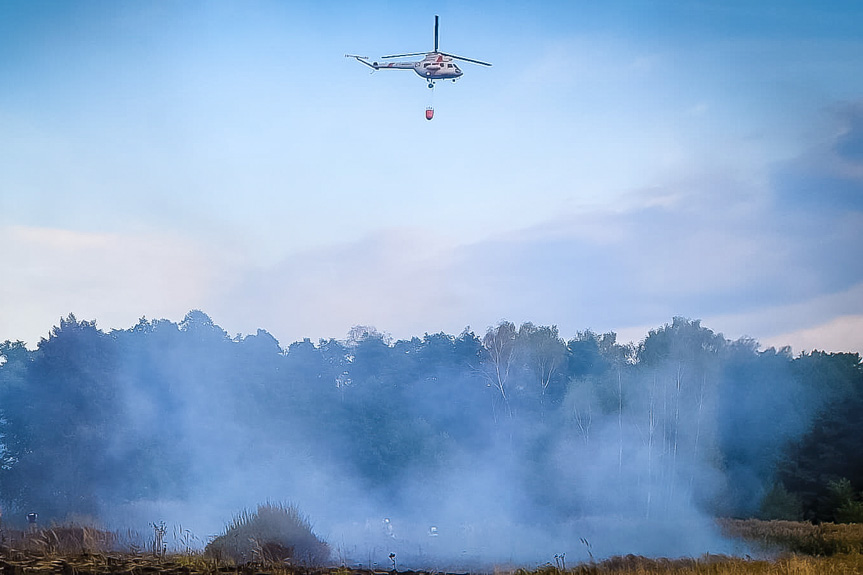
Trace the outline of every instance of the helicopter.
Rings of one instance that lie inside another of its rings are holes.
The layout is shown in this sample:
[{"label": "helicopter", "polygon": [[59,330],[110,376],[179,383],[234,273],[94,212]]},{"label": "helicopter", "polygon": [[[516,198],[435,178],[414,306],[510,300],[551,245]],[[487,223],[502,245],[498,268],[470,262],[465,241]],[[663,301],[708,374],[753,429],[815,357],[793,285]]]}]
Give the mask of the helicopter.
[{"label": "helicopter", "polygon": [[435,14],[434,41],[434,50],[430,52],[416,52],[382,56],[383,59],[399,58],[413,56],[424,55],[423,60],[412,62],[393,62],[381,63],[374,61],[370,63],[368,57],[349,54],[344,55],[348,58],[353,58],[374,70],[389,69],[397,69],[412,70],[428,81],[428,88],[434,89],[434,81],[450,79],[454,82],[464,74],[453,60],[459,60],[490,67],[492,64],[439,51],[439,16]]}]

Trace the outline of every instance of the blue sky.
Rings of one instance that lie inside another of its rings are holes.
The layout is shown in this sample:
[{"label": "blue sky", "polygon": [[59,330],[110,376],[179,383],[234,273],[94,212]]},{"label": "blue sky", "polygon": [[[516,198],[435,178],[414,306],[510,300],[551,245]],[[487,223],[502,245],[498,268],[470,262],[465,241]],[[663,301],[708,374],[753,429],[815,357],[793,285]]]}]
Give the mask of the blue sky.
[{"label": "blue sky", "polygon": [[[752,336],[765,345],[863,352],[863,7],[857,2],[404,2],[126,1],[60,2],[0,0],[0,238],[4,273],[0,289],[0,339],[22,339],[32,346],[70,311],[107,329],[130,327],[141,317],[180,320],[189,309],[203,309],[232,334],[267,329],[285,345],[300,338],[343,337],[352,325],[367,324],[398,337],[470,327],[479,333],[502,319],[557,325],[566,338],[587,327],[635,340],[680,314],[731,337]],[[434,14],[441,15],[440,49],[495,63],[491,69],[464,63],[464,78],[429,91],[412,71],[371,71],[343,54],[370,56],[431,49]],[[437,110],[433,122],[423,118],[429,104]]]}]

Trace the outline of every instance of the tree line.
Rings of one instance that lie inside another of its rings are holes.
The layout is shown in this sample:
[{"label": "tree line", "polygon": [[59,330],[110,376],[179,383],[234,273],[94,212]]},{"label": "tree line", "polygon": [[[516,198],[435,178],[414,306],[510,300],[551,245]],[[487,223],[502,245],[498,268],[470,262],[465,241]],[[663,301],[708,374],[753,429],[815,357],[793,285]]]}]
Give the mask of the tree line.
[{"label": "tree line", "polygon": [[566,340],[554,326],[501,322],[479,335],[468,329],[457,335],[436,333],[395,341],[371,327],[355,327],[344,340],[297,341],[284,348],[266,331],[232,337],[197,309],[178,322],[142,319],[132,328],[107,332],[70,314],[30,351],[21,341],[0,343],[0,507],[57,519],[78,515],[98,516],[107,508],[136,501],[187,498],[206,469],[289,447],[291,457],[338,467],[371,496],[407,497],[417,479],[442,476],[454,460],[488,461],[492,452],[507,470],[507,489],[518,494],[526,520],[629,513],[649,518],[671,513],[684,503],[717,516],[780,518],[820,521],[863,521],[863,368],[858,354],[813,352],[794,356],[789,348],[763,350],[753,339],[729,340],[693,320],[680,318],[653,330],[638,344],[621,344],[614,333],[579,332]]}]

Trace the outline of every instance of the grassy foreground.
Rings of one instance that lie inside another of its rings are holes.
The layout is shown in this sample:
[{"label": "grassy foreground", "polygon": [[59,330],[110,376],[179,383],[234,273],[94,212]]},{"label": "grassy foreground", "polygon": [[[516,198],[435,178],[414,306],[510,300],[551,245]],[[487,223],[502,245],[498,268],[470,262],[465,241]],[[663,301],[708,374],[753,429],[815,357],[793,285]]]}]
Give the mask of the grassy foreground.
[{"label": "grassy foreground", "polygon": [[728,537],[743,539],[768,551],[788,552],[813,556],[831,556],[843,554],[863,554],[863,524],[841,524],[825,523],[817,525],[805,522],[784,521],[732,520],[724,519],[717,521],[724,535]]},{"label": "grassy foreground", "polygon": [[[856,554],[827,557],[812,557],[791,555],[772,560],[753,560],[720,556],[712,556],[695,559],[653,559],[637,556],[614,557],[595,564],[583,564],[566,570],[565,575],[646,575],[658,574],[669,575],[737,575],[745,574],[784,575],[863,574],[863,556]],[[520,570],[516,575],[564,575],[564,573],[553,566],[549,566],[532,571]]]},{"label": "grassy foreground", "polygon": [[[699,558],[655,559],[631,555],[614,557],[602,561],[575,565],[564,570],[550,564],[534,569],[493,568],[494,575],[586,575],[590,574],[649,575],[653,574],[696,575],[730,575],[749,574],[778,575],[863,574],[863,525],[812,524],[780,521],[720,520],[720,527],[727,536],[744,539],[775,556],[769,560],[707,555]],[[253,561],[241,564],[212,558],[196,552],[161,554],[139,549],[118,550],[118,536],[92,528],[76,526],[58,526],[26,534],[6,532],[0,551],[0,575],[102,575],[111,574],[134,575],[298,575],[379,575],[387,572],[331,567],[312,567],[269,561]]]},{"label": "grassy foreground", "polygon": [[[82,555],[66,557],[26,556],[0,559],[0,571],[5,575],[102,575],[112,574],[133,575],[265,575],[382,575],[388,572],[338,568],[312,568],[252,563],[238,565],[220,564],[193,557],[180,556],[160,558],[120,555]],[[719,557],[695,559],[652,559],[636,556],[616,557],[594,564],[584,564],[563,570],[550,565],[533,570],[494,570],[494,575],[649,575],[654,574],[673,575],[731,575],[752,574],[775,575],[847,575],[863,573],[863,556],[854,554],[827,557],[787,556],[772,561]],[[403,571],[400,574],[439,575],[435,573]]]}]

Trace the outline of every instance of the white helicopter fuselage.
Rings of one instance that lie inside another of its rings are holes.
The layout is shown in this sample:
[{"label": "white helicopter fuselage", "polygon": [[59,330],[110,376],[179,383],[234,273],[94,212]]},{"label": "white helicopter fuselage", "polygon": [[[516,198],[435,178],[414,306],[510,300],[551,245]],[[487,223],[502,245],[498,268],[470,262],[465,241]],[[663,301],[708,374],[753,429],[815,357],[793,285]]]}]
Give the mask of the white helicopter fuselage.
[{"label": "white helicopter fuselage", "polygon": [[414,63],[416,73],[426,79],[456,79],[462,76],[463,73],[458,66],[454,63],[452,58],[438,54],[428,54],[422,61]]},{"label": "white helicopter fuselage", "polygon": [[428,80],[449,79],[459,79],[463,74],[462,70],[454,63],[452,58],[440,54],[430,53],[423,60],[415,62],[393,62],[383,63],[373,62],[372,67],[377,70],[382,69],[409,69],[414,71],[420,76]]}]

